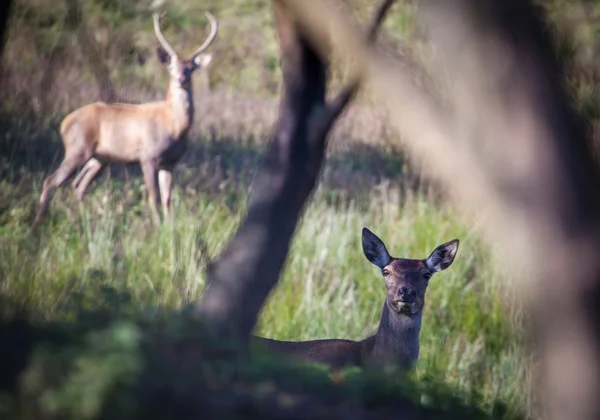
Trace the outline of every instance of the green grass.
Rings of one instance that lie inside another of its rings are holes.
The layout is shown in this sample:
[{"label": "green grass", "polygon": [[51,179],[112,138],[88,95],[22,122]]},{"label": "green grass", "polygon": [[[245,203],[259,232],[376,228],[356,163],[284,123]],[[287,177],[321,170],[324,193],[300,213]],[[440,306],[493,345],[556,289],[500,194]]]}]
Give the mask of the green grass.
[{"label": "green grass", "polygon": [[[367,191],[361,197],[333,205],[327,199],[332,192],[321,187],[312,199],[300,224],[281,281],[263,311],[255,333],[268,337],[297,340],[332,337],[360,339],[376,331],[385,293],[383,279],[362,254],[360,236],[361,226],[367,226],[383,239],[394,257],[424,258],[439,244],[455,237],[461,240],[458,257],[450,268],[434,277],[427,293],[421,342],[422,348],[417,371],[420,377],[446,384],[486,409],[501,401],[516,411],[527,412],[531,407],[529,383],[530,364],[519,338],[515,311],[502,288],[502,275],[495,270],[483,245],[453,209],[434,203],[421,193],[404,194],[396,186],[387,189]],[[233,199],[234,207],[221,198],[237,188],[234,184],[224,186],[221,195],[186,194],[184,187],[177,185],[174,192],[174,220],[154,231],[143,197],[141,180],[103,182],[87,195],[84,207],[79,207],[69,186],[59,189],[41,231],[37,237],[28,226],[42,179],[36,175],[21,182],[2,182],[3,197],[0,232],[0,296],[34,311],[44,321],[72,320],[76,309],[96,309],[108,305],[102,291],[109,287],[132,298],[127,307],[134,312],[156,308],[175,309],[194,301],[200,295],[205,279],[205,263],[223,249],[243,215],[243,195]]]}]

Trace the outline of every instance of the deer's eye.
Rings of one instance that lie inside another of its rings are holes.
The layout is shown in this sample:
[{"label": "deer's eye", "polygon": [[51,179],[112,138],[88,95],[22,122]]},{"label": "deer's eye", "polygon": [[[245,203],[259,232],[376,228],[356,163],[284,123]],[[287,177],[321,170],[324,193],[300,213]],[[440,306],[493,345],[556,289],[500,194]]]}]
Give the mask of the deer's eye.
[{"label": "deer's eye", "polygon": [[382,272],[383,276],[387,276],[391,273],[386,269],[383,269]]},{"label": "deer's eye", "polygon": [[431,277],[432,275],[429,273],[425,273],[423,277],[424,277],[424,279],[428,281]]}]

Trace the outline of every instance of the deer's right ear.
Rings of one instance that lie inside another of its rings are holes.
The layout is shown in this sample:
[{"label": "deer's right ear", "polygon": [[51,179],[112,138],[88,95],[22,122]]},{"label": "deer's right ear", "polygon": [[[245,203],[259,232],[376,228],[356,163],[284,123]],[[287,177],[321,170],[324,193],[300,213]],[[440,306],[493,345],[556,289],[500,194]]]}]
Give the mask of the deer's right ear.
[{"label": "deer's right ear", "polygon": [[170,61],[170,56],[163,48],[159,47],[157,47],[157,55],[160,63],[163,64],[168,64]]},{"label": "deer's right ear", "polygon": [[363,226],[362,235],[362,243],[363,251],[367,259],[373,264],[381,268],[385,267],[389,262],[391,258],[383,241],[368,229]]}]

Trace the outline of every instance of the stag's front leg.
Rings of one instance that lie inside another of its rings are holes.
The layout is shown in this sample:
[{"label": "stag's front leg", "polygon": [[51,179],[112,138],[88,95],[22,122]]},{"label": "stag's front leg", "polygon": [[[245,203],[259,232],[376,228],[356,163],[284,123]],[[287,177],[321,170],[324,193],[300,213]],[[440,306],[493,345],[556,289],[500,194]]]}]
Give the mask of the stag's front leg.
[{"label": "stag's front leg", "polygon": [[148,194],[148,199],[152,213],[153,221],[156,227],[160,224],[160,219],[158,209],[159,194],[158,185],[158,165],[153,161],[140,162]]},{"label": "stag's front leg", "polygon": [[173,168],[161,168],[158,174],[159,185],[160,189],[160,193],[164,217],[169,219],[170,215],[169,211],[171,194],[173,173]]}]

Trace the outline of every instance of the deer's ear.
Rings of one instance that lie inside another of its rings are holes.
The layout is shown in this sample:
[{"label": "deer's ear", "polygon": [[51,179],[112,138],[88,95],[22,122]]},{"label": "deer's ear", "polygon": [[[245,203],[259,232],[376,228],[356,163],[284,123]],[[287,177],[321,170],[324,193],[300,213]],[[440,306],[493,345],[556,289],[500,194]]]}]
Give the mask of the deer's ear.
[{"label": "deer's ear", "polygon": [[170,56],[163,48],[159,47],[157,47],[157,55],[160,63],[163,64],[168,64],[170,61]]},{"label": "deer's ear", "polygon": [[426,260],[426,264],[428,269],[433,273],[438,272],[444,270],[450,266],[453,262],[455,258],[458,249],[459,243],[459,239],[454,239],[437,247],[432,253]]},{"label": "deer's ear", "polygon": [[385,267],[389,262],[391,258],[383,241],[368,229],[365,226],[362,231],[362,243],[363,251],[367,259],[373,264],[381,268]]},{"label": "deer's ear", "polygon": [[195,57],[193,61],[195,68],[202,68],[208,66],[208,65],[212,60],[213,56],[209,53],[210,54],[201,54]]}]

